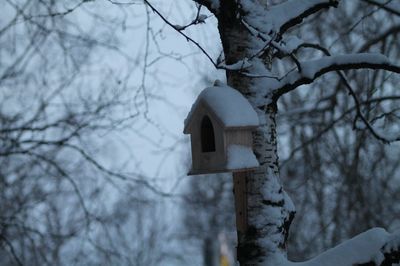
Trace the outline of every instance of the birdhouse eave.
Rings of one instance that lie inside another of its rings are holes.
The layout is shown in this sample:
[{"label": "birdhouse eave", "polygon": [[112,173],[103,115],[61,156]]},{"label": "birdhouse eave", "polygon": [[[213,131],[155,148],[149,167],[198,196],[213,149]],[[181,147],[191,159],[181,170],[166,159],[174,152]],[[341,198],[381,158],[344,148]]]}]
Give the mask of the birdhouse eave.
[{"label": "birdhouse eave", "polygon": [[[196,116],[201,116],[208,115],[213,118],[212,119],[212,120],[217,122],[217,124],[220,128],[225,129],[225,126],[221,120],[215,113],[213,109],[207,104],[207,102],[202,99],[199,100],[199,101],[194,104],[197,105],[193,107],[188,116],[185,120],[184,133],[185,134],[191,134],[192,130],[192,125],[193,121]],[[202,112],[200,111],[203,107],[206,111]]]}]

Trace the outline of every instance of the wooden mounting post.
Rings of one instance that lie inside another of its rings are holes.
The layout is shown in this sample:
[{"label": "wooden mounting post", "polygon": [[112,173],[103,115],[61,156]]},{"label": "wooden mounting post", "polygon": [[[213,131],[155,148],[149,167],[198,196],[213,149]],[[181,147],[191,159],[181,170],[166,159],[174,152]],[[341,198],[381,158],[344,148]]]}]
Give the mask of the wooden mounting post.
[{"label": "wooden mounting post", "polygon": [[247,227],[247,199],[246,194],[247,190],[246,179],[250,172],[245,171],[243,172],[234,172],[233,177],[235,205],[236,221],[236,225],[238,233],[238,237],[245,234]]}]

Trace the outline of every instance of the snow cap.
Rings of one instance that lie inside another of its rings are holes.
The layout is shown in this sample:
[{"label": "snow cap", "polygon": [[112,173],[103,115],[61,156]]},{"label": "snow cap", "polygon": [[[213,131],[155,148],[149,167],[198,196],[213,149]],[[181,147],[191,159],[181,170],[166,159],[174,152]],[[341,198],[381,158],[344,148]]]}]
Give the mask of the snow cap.
[{"label": "snow cap", "polygon": [[186,134],[191,119],[200,103],[201,102],[205,103],[219,119],[223,125],[224,128],[237,127],[255,127],[259,126],[259,120],[256,112],[246,98],[238,91],[224,84],[220,81],[216,80],[213,87],[208,87],[201,92],[192,107],[184,123],[185,127],[184,131]]},{"label": "snow cap", "polygon": [[226,168],[229,170],[242,169],[246,169],[246,168],[250,169],[252,168],[259,167],[259,163],[250,147],[244,146],[242,145],[232,144],[228,146],[227,153],[227,161]]}]

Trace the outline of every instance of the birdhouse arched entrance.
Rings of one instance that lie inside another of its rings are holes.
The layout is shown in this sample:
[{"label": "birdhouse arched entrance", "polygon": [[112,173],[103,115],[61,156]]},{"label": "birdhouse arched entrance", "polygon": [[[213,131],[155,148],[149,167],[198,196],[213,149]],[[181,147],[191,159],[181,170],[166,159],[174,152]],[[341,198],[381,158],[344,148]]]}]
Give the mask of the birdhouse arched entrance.
[{"label": "birdhouse arched entrance", "polygon": [[202,152],[215,152],[216,149],[215,144],[215,135],[213,125],[210,119],[206,114],[202,119],[201,124],[201,133],[200,131],[201,138],[201,142]]}]

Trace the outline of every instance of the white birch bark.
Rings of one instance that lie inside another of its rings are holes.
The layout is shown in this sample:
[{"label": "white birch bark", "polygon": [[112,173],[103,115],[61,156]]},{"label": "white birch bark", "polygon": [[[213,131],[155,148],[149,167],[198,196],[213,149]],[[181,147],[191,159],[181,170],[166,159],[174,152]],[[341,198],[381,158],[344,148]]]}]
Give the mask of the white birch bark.
[{"label": "white birch bark", "polygon": [[[227,71],[228,84],[242,93],[250,102],[258,114],[261,125],[253,135],[253,149],[261,166],[247,178],[247,200],[248,228],[246,233],[238,236],[239,240],[238,247],[238,259],[241,265],[268,265],[268,259],[272,254],[279,253],[285,254],[285,249],[289,226],[294,214],[294,209],[289,198],[285,194],[279,179],[279,166],[277,150],[276,119],[276,104],[271,97],[265,97],[268,86],[268,80],[260,78],[251,78],[236,71]],[[231,6],[225,1],[221,1],[221,9],[224,13],[219,20],[219,27],[227,64],[232,64],[244,58],[250,58],[263,43],[255,37],[251,35],[238,18],[235,6]],[[271,63],[271,59],[268,53],[260,58],[256,57],[251,59],[252,67],[248,71],[252,72],[267,71]]]}]

